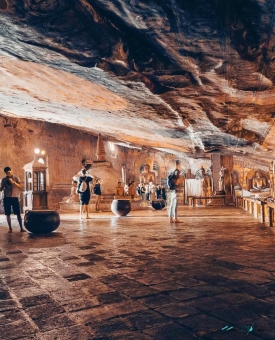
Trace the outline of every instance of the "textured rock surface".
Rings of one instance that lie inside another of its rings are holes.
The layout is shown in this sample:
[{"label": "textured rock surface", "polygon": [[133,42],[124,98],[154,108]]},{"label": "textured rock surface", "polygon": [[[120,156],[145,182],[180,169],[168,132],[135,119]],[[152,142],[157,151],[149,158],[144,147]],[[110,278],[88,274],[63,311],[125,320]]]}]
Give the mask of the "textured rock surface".
[{"label": "textured rock surface", "polygon": [[178,0],[95,0],[91,1],[57,0],[36,1],[32,0],[1,0],[0,5],[0,78],[0,113],[6,116],[26,117],[36,120],[44,120],[85,130],[93,134],[99,131],[104,135],[137,145],[157,148],[180,154],[184,152],[191,156],[198,157],[210,152],[220,151],[252,156],[263,161],[273,159],[275,99],[273,82],[275,77],[274,0],[248,0],[195,0],[191,2]]}]

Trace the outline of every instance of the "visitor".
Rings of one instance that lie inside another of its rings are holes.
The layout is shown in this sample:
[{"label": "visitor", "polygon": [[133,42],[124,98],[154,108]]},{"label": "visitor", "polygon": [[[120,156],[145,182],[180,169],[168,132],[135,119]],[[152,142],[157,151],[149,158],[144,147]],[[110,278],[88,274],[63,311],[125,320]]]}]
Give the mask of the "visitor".
[{"label": "visitor", "polygon": [[95,181],[95,183],[93,191],[96,196],[95,206],[96,212],[101,212],[101,197],[102,199],[101,192],[101,187],[100,180],[98,177]]},{"label": "visitor", "polygon": [[22,222],[20,207],[19,202],[19,198],[21,191],[21,186],[20,179],[12,174],[12,171],[10,167],[5,167],[4,170],[6,177],[5,177],[1,180],[1,184],[0,191],[4,191],[4,197],[3,201],[4,207],[4,212],[6,216],[7,224],[8,222],[9,231],[7,232],[11,233],[12,232],[11,221],[11,207],[13,210],[13,212],[17,217],[21,232],[27,231],[23,229]]},{"label": "visitor", "polygon": [[141,183],[140,189],[142,200],[143,201],[145,201],[146,197],[146,189],[143,183]]},{"label": "visitor", "polygon": [[169,180],[170,196],[171,194],[170,200],[170,204],[168,208],[168,214],[170,222],[171,223],[180,223],[181,221],[177,219],[178,207],[178,203],[179,195],[183,192],[184,178],[181,174],[180,170],[179,169],[175,169],[173,173],[169,176],[170,182]]},{"label": "visitor", "polygon": [[161,199],[162,197],[162,189],[160,185],[157,185],[156,191],[156,195],[157,199]]},{"label": "visitor", "polygon": [[167,199],[166,189],[164,185],[162,186],[161,187],[161,195],[163,200],[166,201]]},{"label": "visitor", "polygon": [[93,178],[91,175],[87,174],[87,173],[86,169],[81,169],[81,173],[78,179],[77,190],[78,195],[79,193],[80,203],[80,220],[82,217],[82,215],[84,211],[84,206],[86,209],[86,219],[89,219],[89,208],[90,194],[91,196],[90,189],[90,183],[92,182]]},{"label": "visitor", "polygon": [[134,180],[130,182],[128,188],[128,194],[132,200],[133,198],[134,200],[136,193],[136,184],[134,183],[136,183]]}]

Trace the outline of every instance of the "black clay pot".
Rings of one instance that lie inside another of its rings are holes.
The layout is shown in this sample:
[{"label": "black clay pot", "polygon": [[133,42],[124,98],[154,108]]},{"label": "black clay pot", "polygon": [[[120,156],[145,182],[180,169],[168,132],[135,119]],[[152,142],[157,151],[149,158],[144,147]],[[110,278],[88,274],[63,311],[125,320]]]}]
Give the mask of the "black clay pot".
[{"label": "black clay pot", "polygon": [[34,234],[43,234],[50,233],[58,228],[60,223],[60,217],[57,211],[53,210],[28,210],[25,212],[24,221],[24,225],[26,229],[30,232]]},{"label": "black clay pot", "polygon": [[126,216],[131,210],[131,204],[130,200],[118,200],[114,199],[112,202],[111,206],[111,210],[115,215],[120,216]]},{"label": "black clay pot", "polygon": [[165,206],[165,201],[163,199],[159,199],[157,200],[153,200],[152,203],[152,207],[156,210],[162,210]]}]

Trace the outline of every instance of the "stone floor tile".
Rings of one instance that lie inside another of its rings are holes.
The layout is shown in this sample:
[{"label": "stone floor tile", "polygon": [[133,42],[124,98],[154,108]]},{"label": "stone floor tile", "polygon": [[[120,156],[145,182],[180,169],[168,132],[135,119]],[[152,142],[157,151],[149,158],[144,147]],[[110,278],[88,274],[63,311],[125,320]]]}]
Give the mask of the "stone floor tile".
[{"label": "stone floor tile", "polygon": [[83,296],[81,299],[71,300],[73,299],[63,301],[59,303],[65,308],[65,310],[68,312],[73,312],[77,311],[90,309],[100,305],[100,304],[98,301],[97,297],[87,297],[83,298]]},{"label": "stone floor tile", "polygon": [[205,314],[197,314],[197,315],[185,317],[177,320],[177,322],[189,329],[198,336],[202,337],[203,336],[207,335],[208,333],[212,333],[219,330],[225,326],[224,322],[212,316]]},{"label": "stone floor tile", "polygon": [[154,339],[163,340],[192,340],[196,339],[195,335],[193,335],[192,331],[178,324],[171,322],[167,323],[167,324],[150,328],[144,330],[145,333],[149,335]]},{"label": "stone floor tile", "polygon": [[68,316],[63,313],[64,314],[58,314],[51,317],[49,317],[45,319],[37,319],[36,318],[35,323],[39,329],[42,333],[51,331],[52,330],[74,326],[75,324]]},{"label": "stone floor tile", "polygon": [[185,301],[185,303],[186,305],[194,307],[199,310],[204,312],[208,312],[218,310],[229,308],[231,305],[231,304],[223,300],[219,299],[215,297],[200,297],[189,301]]},{"label": "stone floor tile", "polygon": [[27,313],[29,317],[34,320],[41,319],[43,320],[54,315],[57,315],[65,312],[64,308],[54,302],[50,303],[49,303],[41,305],[37,305],[33,307],[29,307],[25,309],[26,315]]},{"label": "stone floor tile", "polygon": [[171,318],[181,318],[190,315],[199,314],[199,310],[183,302],[175,302],[173,303],[172,303],[157,307],[154,308],[154,310],[161,314],[162,314]]},{"label": "stone floor tile", "polygon": [[23,307],[25,308],[33,306],[41,305],[47,303],[51,303],[55,301],[47,294],[41,294],[43,295],[39,295],[23,297],[20,299],[19,300]]},{"label": "stone floor tile", "polygon": [[70,312],[70,315],[75,322],[80,324],[89,324],[98,321],[102,321],[102,322],[106,320],[117,316],[116,311],[110,309],[110,306],[105,306],[100,305],[88,310],[82,310]]},{"label": "stone floor tile", "polygon": [[231,304],[236,304],[244,302],[249,300],[253,300],[254,298],[254,297],[245,293],[240,292],[236,292],[232,291],[234,292],[226,292],[219,294],[215,295],[215,297],[225,301]]},{"label": "stone floor tile", "polygon": [[181,301],[187,300],[203,296],[205,295],[203,293],[198,291],[199,290],[185,288],[181,288],[168,293],[170,294],[168,295],[175,299]]},{"label": "stone floor tile", "polygon": [[13,309],[17,308],[17,305],[15,301],[11,299],[6,299],[4,300],[0,300],[0,312],[8,311]]},{"label": "stone floor tile", "polygon": [[260,318],[270,316],[274,311],[274,305],[268,304],[270,303],[265,304],[265,302],[251,300],[247,302],[239,304],[235,306],[231,306],[230,308],[214,311],[208,312],[212,314],[211,315],[215,316],[220,319],[224,320],[225,322],[237,325],[244,324],[252,324],[256,320]]},{"label": "stone floor tile", "polygon": [[43,339],[46,340],[91,340],[95,339],[94,335],[87,331],[86,327],[78,326],[74,326],[70,327],[67,327],[63,328],[55,329],[51,331],[43,333]]},{"label": "stone floor tile", "polygon": [[155,289],[148,286],[142,285],[142,286],[130,288],[131,289],[121,289],[122,292],[127,296],[134,299],[136,298],[140,298],[154,295],[159,294],[159,291]]},{"label": "stone floor tile", "polygon": [[112,286],[104,284],[104,283],[99,282],[93,285],[89,285],[89,283],[87,283],[87,287],[83,287],[82,290],[82,291],[86,293],[86,292],[93,296],[96,296],[102,294],[116,291],[116,288],[113,288]]},{"label": "stone floor tile", "polygon": [[[154,338],[144,333],[136,331],[132,331],[134,332],[128,332],[124,334],[120,334],[119,336],[115,336],[114,335],[113,340],[150,340],[154,339]],[[108,340],[105,338],[104,336],[104,340]]]},{"label": "stone floor tile", "polygon": [[126,300],[120,303],[117,303],[109,305],[109,309],[116,315],[118,316],[125,315],[136,312],[142,311],[147,309],[147,307],[142,305],[143,304],[134,301],[128,300]]},{"label": "stone floor tile", "polygon": [[125,301],[131,301],[124,296],[119,293],[120,292],[115,291],[113,292],[111,292],[103,294],[98,295],[97,298],[100,304],[104,304],[107,305],[115,303],[119,303]]},{"label": "stone floor tile", "polygon": [[90,330],[94,333],[97,338],[108,338],[122,337],[126,335],[129,331],[134,330],[134,328],[128,320],[124,318],[111,318],[113,319],[106,320],[103,322],[93,322],[89,324],[86,324],[88,330]]},{"label": "stone floor tile", "polygon": [[1,340],[11,340],[9,339],[15,340],[20,339],[25,337],[30,339],[35,336],[37,331],[33,328],[29,322],[22,320],[18,320],[18,321],[0,326],[1,328],[0,327]]},{"label": "stone floor tile", "polygon": [[223,286],[219,286],[217,285],[215,286],[207,284],[202,284],[200,285],[194,286],[193,289],[197,291],[203,296],[215,296],[219,294],[221,294],[221,295],[227,292],[229,292],[229,289]]},{"label": "stone floor tile", "polygon": [[129,316],[125,318],[131,325],[133,327],[139,330],[144,330],[144,329],[153,327],[159,325],[163,325],[167,323],[168,321],[166,317],[154,311],[150,310],[145,310],[145,311],[137,313],[133,313],[129,315]]},{"label": "stone floor tile", "polygon": [[138,299],[137,301],[148,307],[153,308],[169,304],[176,302],[176,300],[168,295],[159,293],[147,297]]},{"label": "stone floor tile", "polygon": [[28,297],[37,296],[45,294],[45,291],[40,288],[39,289],[37,285],[33,286],[29,286],[26,288],[22,288],[22,290],[19,286],[17,289],[13,289],[14,294],[15,294],[18,299]]},{"label": "stone floor tile", "polygon": [[72,300],[81,299],[85,297],[85,295],[82,291],[73,289],[74,288],[70,288],[68,289],[56,290],[51,292],[51,296],[52,296],[54,300],[61,304],[61,303]]},{"label": "stone floor tile", "polygon": [[4,288],[0,288],[0,301],[2,300],[11,299],[11,298],[10,294],[8,290]]},{"label": "stone floor tile", "polygon": [[[1,327],[11,323],[14,323],[19,322],[25,319],[24,315],[23,314],[20,310],[12,308],[13,309],[9,309],[1,311],[0,323]],[[1,340],[1,336],[0,338]]]}]

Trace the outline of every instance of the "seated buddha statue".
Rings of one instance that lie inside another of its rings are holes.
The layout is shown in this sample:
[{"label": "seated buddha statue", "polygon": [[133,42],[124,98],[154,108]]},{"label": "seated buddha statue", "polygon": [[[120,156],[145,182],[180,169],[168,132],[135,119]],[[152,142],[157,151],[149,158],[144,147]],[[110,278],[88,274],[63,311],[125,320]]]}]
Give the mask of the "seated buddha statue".
[{"label": "seated buddha statue", "polygon": [[264,177],[260,171],[257,171],[252,179],[252,189],[250,191],[254,192],[257,191],[269,191],[269,188],[267,188],[267,181],[265,177]]},{"label": "seated buddha statue", "polygon": [[116,189],[116,196],[124,196],[125,194],[124,187],[123,187],[121,182],[119,181],[117,186]]},{"label": "seated buddha statue", "polygon": [[150,166],[149,164],[145,164],[144,166],[144,170],[140,175],[140,183],[145,183],[143,184],[148,185],[150,182],[155,183],[155,173],[152,171],[150,171]]}]

